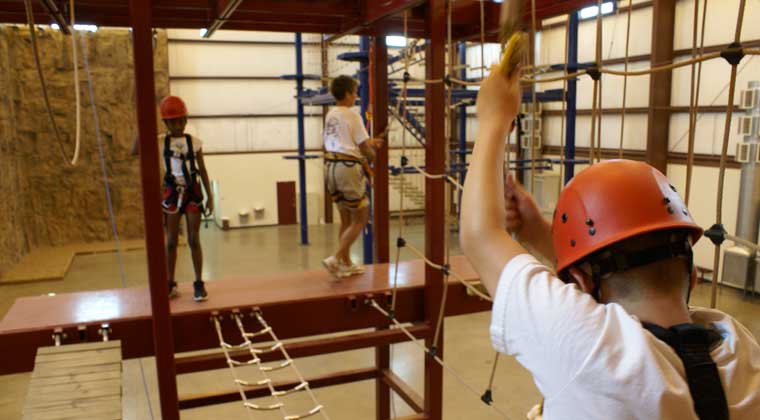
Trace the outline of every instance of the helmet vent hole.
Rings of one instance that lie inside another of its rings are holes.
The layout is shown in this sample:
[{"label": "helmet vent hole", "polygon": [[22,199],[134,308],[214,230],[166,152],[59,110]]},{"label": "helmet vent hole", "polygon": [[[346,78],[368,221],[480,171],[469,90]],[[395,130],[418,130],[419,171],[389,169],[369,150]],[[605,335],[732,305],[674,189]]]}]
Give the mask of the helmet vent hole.
[{"label": "helmet vent hole", "polygon": [[671,202],[669,198],[667,197],[664,198],[664,203],[667,204],[669,204]]},{"label": "helmet vent hole", "polygon": [[667,208],[669,214],[673,214],[674,212],[673,208],[669,206]]},{"label": "helmet vent hole", "polygon": [[568,217],[566,213],[563,213],[562,216],[562,223],[566,223],[568,219]]},{"label": "helmet vent hole", "polygon": [[589,235],[594,236],[596,232],[596,229],[593,227],[592,226],[589,230]]},{"label": "helmet vent hole", "polygon": [[683,214],[687,216],[688,216],[688,212],[687,209],[682,209]]},{"label": "helmet vent hole", "polygon": [[672,191],[677,192],[677,189],[671,184],[669,184],[669,188],[670,187]]},{"label": "helmet vent hole", "polygon": [[575,240],[571,240],[570,243],[571,247],[575,247],[576,243],[576,241]]},{"label": "helmet vent hole", "polygon": [[588,218],[585,223],[589,226],[593,226],[594,224],[593,220],[589,218]]}]

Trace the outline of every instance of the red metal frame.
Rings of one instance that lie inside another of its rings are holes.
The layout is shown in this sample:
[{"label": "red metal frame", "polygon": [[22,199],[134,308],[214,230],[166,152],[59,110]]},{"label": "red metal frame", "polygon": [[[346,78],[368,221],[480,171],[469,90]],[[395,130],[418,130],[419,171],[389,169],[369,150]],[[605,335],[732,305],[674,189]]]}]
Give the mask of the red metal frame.
[{"label": "red metal frame", "polygon": [[130,15],[132,19],[132,29],[138,127],[140,142],[140,167],[149,276],[150,299],[153,318],[153,330],[162,418],[166,420],[179,420],[178,401],[175,370],[173,356],[172,328],[169,311],[168,292],[169,294],[163,228],[163,218],[160,205],[160,188],[161,182],[158,161],[158,150],[155,146],[157,135],[156,106],[153,57],[152,9],[150,0],[130,0]]},{"label": "red metal frame", "polygon": [[[445,142],[445,86],[441,83],[427,85],[425,89],[425,160],[426,170],[432,174],[445,174],[446,151]],[[445,262],[445,228],[446,230],[444,180],[425,178],[425,256],[434,263],[442,266]],[[443,79],[445,75],[446,17],[446,0],[430,0],[428,4],[427,16],[429,40],[425,56],[426,79]],[[425,361],[425,387],[424,391],[425,413],[433,419],[442,419],[443,373],[442,368],[432,357],[426,356]],[[425,275],[425,321],[435,328],[439,317],[439,307],[443,293],[443,272],[426,264]],[[436,349],[436,354],[443,359],[443,330],[436,343],[433,336],[428,336],[425,341],[427,349]]]}]

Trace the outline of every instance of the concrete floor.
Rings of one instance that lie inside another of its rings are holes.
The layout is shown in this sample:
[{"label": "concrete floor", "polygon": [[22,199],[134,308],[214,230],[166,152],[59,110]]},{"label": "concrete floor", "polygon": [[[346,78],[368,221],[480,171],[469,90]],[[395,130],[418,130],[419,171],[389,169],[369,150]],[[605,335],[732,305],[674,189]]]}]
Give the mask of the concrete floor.
[{"label": "concrete floor", "polygon": [[[334,248],[337,225],[310,226],[310,246],[298,245],[299,232],[297,226],[256,228],[222,232],[213,227],[201,230],[205,256],[204,278],[212,280],[233,277],[250,277],[252,273],[262,274],[319,268],[322,258]],[[485,389],[494,359],[488,336],[489,313],[446,318],[445,357],[448,364],[480,392]],[[77,257],[64,281],[0,287],[0,316],[4,315],[17,297],[43,294],[122,287],[117,254],[103,254]],[[541,398],[529,374],[511,358],[502,356],[498,364],[494,389],[495,404],[513,419],[520,419]],[[125,362],[125,419],[159,419],[154,359],[146,358]],[[352,384],[315,390],[315,394],[332,419],[374,419],[374,382],[366,381]],[[479,419],[504,418],[473,395],[450,374],[444,373],[444,410],[446,419]],[[359,350],[332,355],[297,359],[296,364],[306,377],[347,369],[369,367],[374,361],[373,350]],[[756,337],[760,337],[760,300],[752,301],[742,298],[741,293],[731,289],[719,290],[718,307],[734,316],[747,326]],[[0,419],[20,419],[30,374],[0,375]],[[411,343],[393,345],[393,370],[420,393],[423,387],[423,353]],[[179,394],[185,396],[235,389],[229,371],[221,370],[178,376]],[[247,418],[245,411],[238,402],[184,411],[181,417],[186,420]],[[133,251],[123,255],[126,288],[147,284],[145,251]],[[192,281],[193,273],[189,251],[183,248],[178,254],[177,281]],[[288,398],[288,412],[293,415],[310,407],[305,394]],[[420,248],[423,244],[423,228],[419,223],[408,226],[405,237]],[[700,285],[692,297],[692,304],[706,306],[709,302],[709,285]],[[400,399],[395,398],[395,412],[399,417],[413,413]],[[255,412],[250,419],[282,419],[277,413]],[[361,249],[359,244],[354,250],[354,258],[358,261]],[[460,253],[454,239],[451,248],[452,254]],[[254,371],[245,372],[252,379],[258,379]],[[410,259],[412,255],[403,252],[402,259]]]}]

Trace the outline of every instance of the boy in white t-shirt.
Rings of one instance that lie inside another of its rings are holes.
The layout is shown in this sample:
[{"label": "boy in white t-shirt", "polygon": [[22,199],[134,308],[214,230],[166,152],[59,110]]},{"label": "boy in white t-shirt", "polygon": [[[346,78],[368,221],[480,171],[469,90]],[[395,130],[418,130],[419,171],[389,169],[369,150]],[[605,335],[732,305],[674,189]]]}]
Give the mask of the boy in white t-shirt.
[{"label": "boy in white t-shirt", "polygon": [[362,273],[364,268],[353,263],[350,257],[350,248],[366,226],[369,214],[367,188],[371,171],[368,163],[374,160],[376,150],[383,146],[383,140],[370,138],[360,115],[352,109],[357,99],[358,83],[350,77],[342,75],[331,81],[330,90],[336,101],[336,106],[329,111],[325,118],[324,138],[325,158],[325,177],[328,190],[339,209],[341,222],[338,248],[334,254],[324,259],[323,264],[329,271],[339,278]]},{"label": "boy in white t-shirt", "polygon": [[[544,396],[543,419],[718,419],[747,420],[760,418],[760,347],[750,331],[721,311],[688,307],[688,297],[696,283],[692,247],[702,234],[676,191],[663,174],[645,163],[622,160],[601,162],[579,173],[561,192],[551,226],[544,220],[532,198],[509,177],[504,181],[503,165],[505,141],[520,104],[519,71],[507,78],[496,65],[481,85],[478,97],[479,132],[464,189],[460,244],[494,299],[490,336],[496,350],[513,356],[533,374],[535,383]],[[548,261],[555,261],[557,274],[530,255],[509,233]]]},{"label": "boy in white t-shirt", "polygon": [[[162,207],[165,217],[166,241],[169,288],[169,297],[174,298],[178,296],[177,284],[174,278],[177,253],[177,247],[180,223],[183,215],[187,218],[188,243],[190,247],[195,274],[194,289],[194,301],[206,301],[207,295],[202,277],[203,256],[199,236],[202,213],[211,214],[214,206],[210,188],[209,179],[203,158],[202,141],[198,138],[185,133],[188,112],[185,104],[180,97],[167,96],[160,102],[160,109],[163,120],[167,128],[167,132],[158,136],[165,173],[164,180],[164,196]],[[137,155],[139,144],[136,138],[131,152]],[[208,193],[204,212],[204,202],[203,189]]]}]

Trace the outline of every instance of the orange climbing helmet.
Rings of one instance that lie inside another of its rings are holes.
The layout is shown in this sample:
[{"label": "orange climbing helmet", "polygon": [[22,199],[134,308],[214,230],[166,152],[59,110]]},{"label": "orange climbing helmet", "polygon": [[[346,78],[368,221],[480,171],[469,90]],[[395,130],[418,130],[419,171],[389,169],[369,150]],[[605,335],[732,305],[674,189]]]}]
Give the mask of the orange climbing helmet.
[{"label": "orange climbing helmet", "polygon": [[186,117],[188,114],[186,106],[182,99],[176,96],[166,96],[161,100],[160,105],[160,110],[162,119],[173,119],[177,118]]},{"label": "orange climbing helmet", "polygon": [[[675,188],[661,172],[646,163],[627,160],[611,160],[596,164],[582,171],[569,182],[559,196],[552,224],[552,236],[557,259],[556,269],[558,273],[613,244],[641,234],[664,230],[679,229],[690,233],[688,248],[701,237],[703,230],[695,223]],[[608,259],[620,261],[623,256],[615,255]],[[619,263],[617,269],[626,268],[624,261],[621,268]],[[650,256],[651,263],[656,260],[655,256]]]}]

